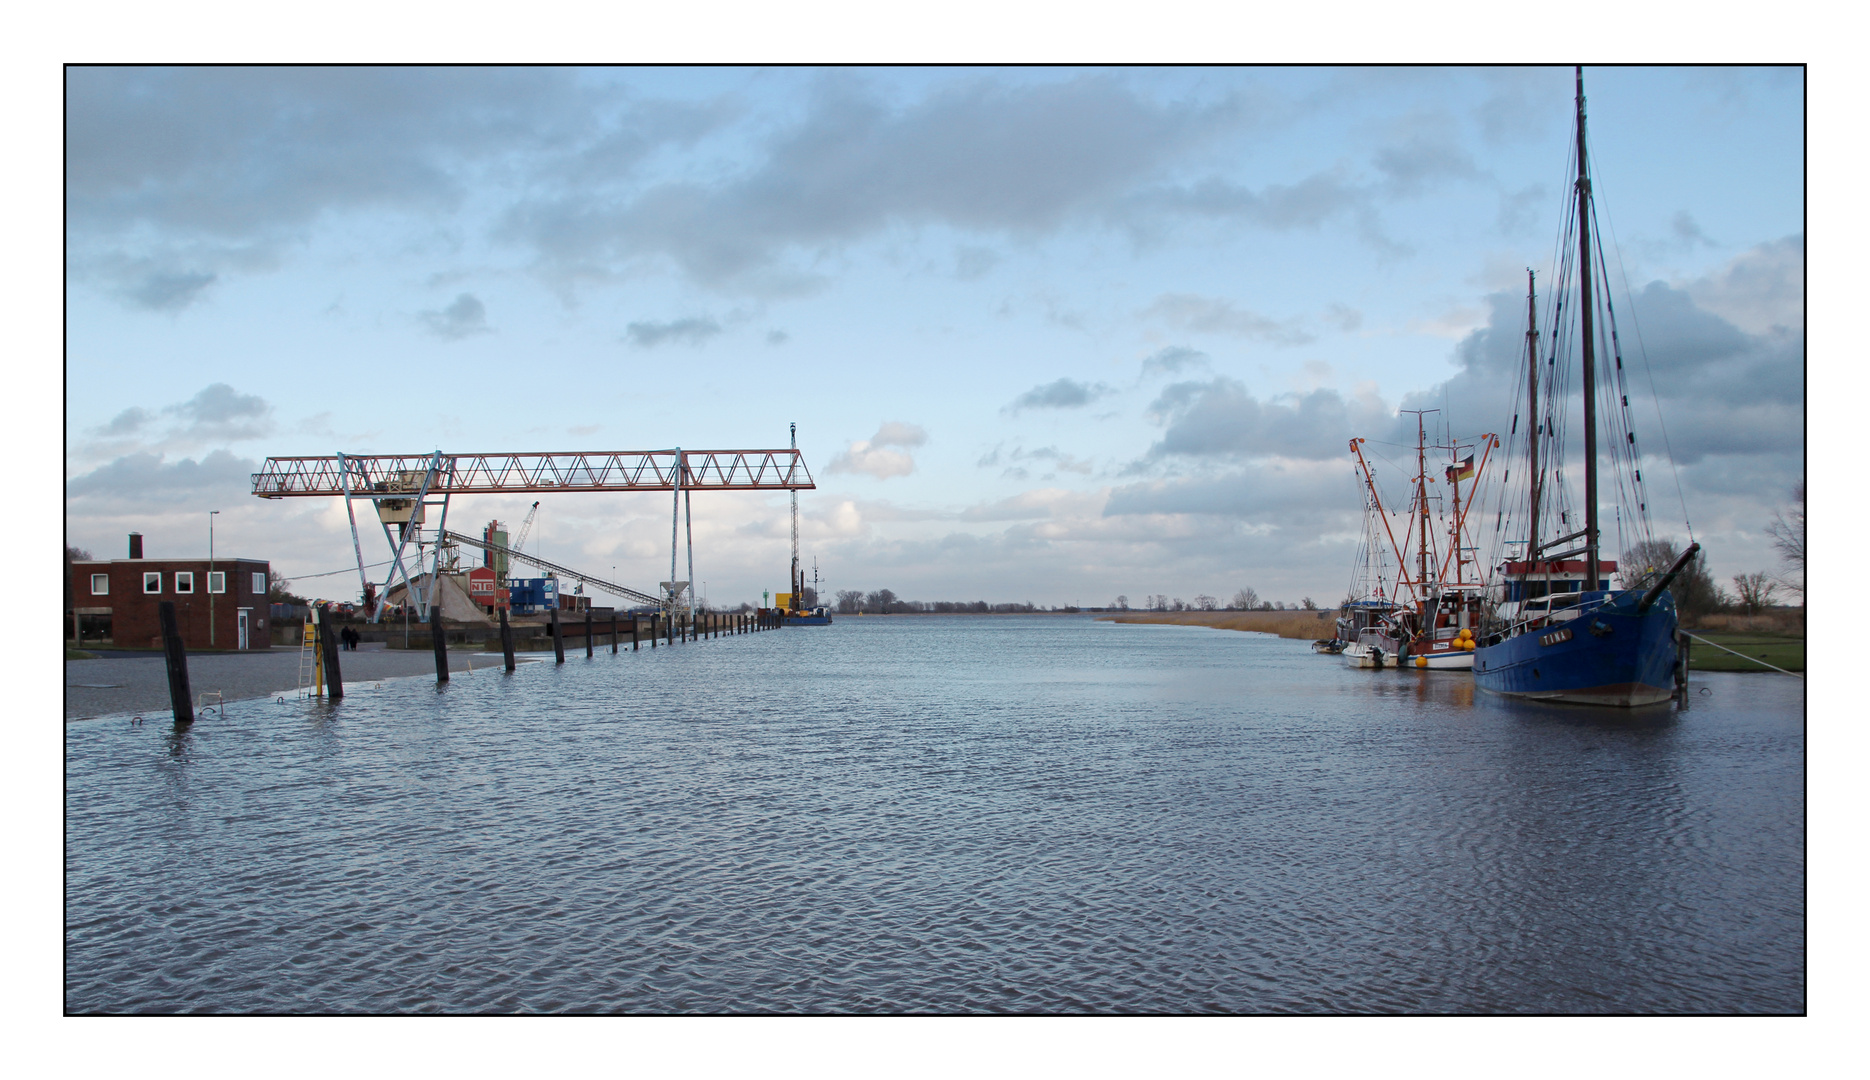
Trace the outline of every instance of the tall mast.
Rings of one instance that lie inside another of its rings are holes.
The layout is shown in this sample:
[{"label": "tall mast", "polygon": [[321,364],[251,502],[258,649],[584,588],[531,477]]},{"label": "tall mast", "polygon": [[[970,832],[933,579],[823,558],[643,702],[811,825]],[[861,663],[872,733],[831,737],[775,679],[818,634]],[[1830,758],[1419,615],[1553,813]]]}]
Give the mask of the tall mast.
[{"label": "tall mast", "polygon": [[1543,425],[1538,412],[1538,333],[1536,321],[1536,292],[1534,271],[1528,267],[1528,325],[1527,336],[1529,445],[1530,507],[1526,561],[1533,562],[1538,558],[1541,479],[1539,468],[1539,443]]},{"label": "tall mast", "polygon": [[[1416,520],[1411,526],[1418,532],[1418,572],[1416,583],[1418,601],[1426,601],[1428,585],[1427,566],[1427,549],[1430,525],[1426,496],[1426,438],[1424,417],[1427,413],[1441,410],[1399,410],[1406,413],[1412,413],[1418,417],[1418,470],[1414,500]],[[1399,576],[1402,572],[1404,555],[1399,551]]]},{"label": "tall mast", "polygon": [[1450,480],[1451,493],[1450,542],[1454,574],[1453,581],[1458,586],[1463,583],[1461,537],[1461,509],[1459,487],[1459,478],[1461,462],[1459,452],[1459,440],[1450,434],[1451,465]]},{"label": "tall mast", "polygon": [[1586,566],[1582,589],[1592,592],[1600,587],[1597,490],[1597,440],[1595,404],[1592,280],[1590,246],[1589,213],[1591,194],[1586,155],[1585,120],[1585,100],[1582,87],[1582,67],[1578,65],[1576,72],[1577,149],[1578,169],[1577,187],[1578,203],[1580,310],[1581,320],[1585,487],[1585,550]]},{"label": "tall mast", "polygon": [[1419,528],[1418,580],[1423,590],[1427,591],[1427,553],[1429,518],[1426,497],[1425,429],[1422,414],[1418,413],[1418,450],[1417,505]]},{"label": "tall mast", "polygon": [[[790,575],[792,599],[789,609],[797,610],[801,603],[802,582],[798,544],[798,501],[797,488],[791,490],[791,571]],[[791,439],[790,446],[796,451],[796,421],[790,424]]]}]

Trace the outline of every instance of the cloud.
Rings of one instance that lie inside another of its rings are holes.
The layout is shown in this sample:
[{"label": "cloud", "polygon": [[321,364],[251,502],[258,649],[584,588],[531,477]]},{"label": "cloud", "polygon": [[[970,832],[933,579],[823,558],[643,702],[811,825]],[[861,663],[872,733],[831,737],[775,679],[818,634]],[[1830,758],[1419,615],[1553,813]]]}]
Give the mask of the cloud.
[{"label": "cloud", "polygon": [[154,415],[148,410],[141,407],[131,407],[120,413],[109,422],[98,430],[100,434],[107,436],[123,436],[132,435],[143,429],[154,419]]},{"label": "cloud", "polygon": [[[816,276],[783,265],[788,254],[816,255],[899,224],[939,224],[971,232],[1037,235],[1113,199],[1181,153],[1240,120],[1237,104],[1155,103],[1128,89],[1118,77],[1100,73],[1032,84],[971,77],[901,108],[869,93],[855,78],[835,73],[823,79],[802,118],[771,136],[755,165],[715,180],[674,178],[630,192],[606,192],[575,186],[527,200],[508,216],[503,234],[527,244],[567,273],[644,259],[666,260],[703,285],[765,293],[812,288]],[[961,254],[957,273],[985,272],[984,258]]]},{"label": "cloud", "polygon": [[241,394],[225,383],[216,383],[204,388],[188,401],[165,407],[163,413],[181,418],[186,425],[176,434],[185,439],[235,441],[262,437],[272,431],[271,406],[259,395]]},{"label": "cloud", "polygon": [[1328,306],[1323,316],[1325,321],[1341,331],[1350,332],[1361,328],[1363,320],[1362,313],[1341,303],[1334,302]]},{"label": "cloud", "polygon": [[1145,376],[1161,374],[1178,374],[1186,370],[1205,369],[1210,365],[1207,353],[1185,346],[1170,346],[1159,350],[1142,361],[1142,371]]},{"label": "cloud", "polygon": [[964,246],[956,249],[954,273],[956,279],[964,281],[976,280],[986,275],[1001,261],[1001,257],[991,249],[978,246]]},{"label": "cloud", "polygon": [[712,318],[700,317],[688,317],[666,322],[633,322],[628,325],[626,334],[629,341],[638,348],[652,348],[667,341],[699,345],[722,332],[722,326]]},{"label": "cloud", "polygon": [[228,502],[240,496],[250,496],[251,474],[260,470],[253,459],[240,458],[225,450],[216,450],[198,460],[186,458],[171,462],[160,453],[139,453],[123,456],[66,482],[67,499],[78,501],[93,512],[107,512],[114,508],[151,507],[168,510],[179,501],[204,499],[211,496]]},{"label": "cloud", "polygon": [[1163,438],[1149,449],[1147,458],[1184,457],[1269,457],[1331,459],[1344,455],[1350,437],[1390,427],[1394,416],[1371,392],[1346,399],[1333,389],[1318,389],[1302,394],[1291,394],[1261,402],[1240,381],[1221,376],[1205,382],[1182,382],[1169,385],[1148,408],[1149,417],[1166,426]]},{"label": "cloud", "polygon": [[977,460],[977,467],[995,468],[1007,465],[1001,476],[1022,481],[1030,476],[1029,470],[1016,463],[1022,462],[1043,463],[1043,467],[1052,470],[1044,479],[1052,479],[1058,471],[1090,475],[1093,467],[1091,461],[1075,457],[1060,450],[1055,445],[1030,450],[1018,447],[1004,453],[999,445]]},{"label": "cloud", "polygon": [[768,332],[765,337],[766,343],[770,346],[777,346],[785,344],[790,339],[790,335],[786,331],[775,329]]},{"label": "cloud", "polygon": [[1780,330],[1802,329],[1805,324],[1805,236],[1798,234],[1750,248],[1713,273],[1683,286],[1698,306],[1716,314],[1749,333],[1764,334]]},{"label": "cloud", "polygon": [[1141,314],[1147,318],[1155,318],[1185,331],[1235,335],[1283,346],[1302,345],[1316,339],[1292,322],[1280,322],[1248,310],[1236,309],[1230,301],[1193,294],[1175,293],[1161,295]]},{"label": "cloud", "polygon": [[[914,472],[915,462],[909,449],[925,444],[928,437],[925,429],[913,424],[893,421],[884,423],[870,440],[851,442],[846,451],[837,454],[827,466],[827,472],[869,475],[881,480]],[[900,446],[907,449],[887,449]]]},{"label": "cloud", "polygon": [[182,310],[196,301],[207,287],[217,280],[218,274],[202,271],[155,270],[130,283],[120,293],[135,306],[149,310],[172,312]]},{"label": "cloud", "polygon": [[1029,409],[1062,409],[1082,407],[1111,392],[1110,388],[1101,383],[1092,384],[1061,377],[1053,382],[1034,387],[1019,396],[1002,411],[1014,413]]},{"label": "cloud", "polygon": [[425,311],[420,315],[431,331],[448,340],[458,340],[474,335],[491,332],[492,328],[486,324],[485,305],[471,293],[460,293],[449,306],[439,311]]}]

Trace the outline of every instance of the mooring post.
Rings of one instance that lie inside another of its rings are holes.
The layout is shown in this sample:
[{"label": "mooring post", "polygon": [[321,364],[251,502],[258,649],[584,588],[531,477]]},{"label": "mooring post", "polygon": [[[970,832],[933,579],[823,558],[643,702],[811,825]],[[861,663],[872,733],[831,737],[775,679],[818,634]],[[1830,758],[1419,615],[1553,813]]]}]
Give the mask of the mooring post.
[{"label": "mooring post", "polygon": [[557,664],[563,664],[565,660],[561,626],[557,607],[551,610],[551,630]]},{"label": "mooring post", "polygon": [[339,657],[339,643],[338,636],[331,627],[331,612],[327,609],[320,613],[320,626],[319,639],[325,662],[328,700],[335,702],[344,696]]},{"label": "mooring post", "polygon": [[660,630],[658,624],[659,613],[652,613],[650,616],[650,633],[649,637],[651,644],[653,650],[658,647]]},{"label": "mooring post", "polygon": [[436,603],[430,609],[430,627],[432,643],[436,666],[438,683],[450,681],[445,630],[442,622],[441,603]]},{"label": "mooring post", "polygon": [[611,619],[610,636],[613,656],[619,651],[619,644],[618,640],[619,630],[619,622],[613,608],[613,613]]},{"label": "mooring post", "polygon": [[193,724],[194,716],[184,645],[178,626],[173,601],[161,601],[158,605],[159,622],[163,642],[174,722],[178,728]]},{"label": "mooring post", "polygon": [[675,634],[676,622],[673,611],[668,615],[666,631],[667,635],[667,643],[672,646],[675,642]]},{"label": "mooring post", "polygon": [[593,617],[591,612],[587,609],[585,613],[584,628],[586,651],[587,658],[591,658],[594,654],[593,629]]},{"label": "mooring post", "polygon": [[640,619],[639,614],[633,612],[631,621],[632,631],[632,650],[637,652],[640,648],[640,637],[639,633]]},{"label": "mooring post", "polygon": [[508,612],[506,607],[502,606],[499,610],[500,631],[506,671],[510,673],[516,669],[516,665],[513,632],[508,619]]}]

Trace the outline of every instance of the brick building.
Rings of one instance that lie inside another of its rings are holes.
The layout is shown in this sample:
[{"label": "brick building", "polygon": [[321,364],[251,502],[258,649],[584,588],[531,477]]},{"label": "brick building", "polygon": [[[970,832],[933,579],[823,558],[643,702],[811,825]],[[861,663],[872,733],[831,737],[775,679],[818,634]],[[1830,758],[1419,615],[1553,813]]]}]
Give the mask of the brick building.
[{"label": "brick building", "polygon": [[216,557],[211,571],[208,559],[141,559],[141,536],[132,533],[130,559],[78,561],[71,563],[73,607],[67,633],[75,629],[83,642],[107,641],[121,648],[161,647],[161,633],[157,604],[162,601],[174,602],[178,627],[189,650],[267,649],[272,645],[267,594],[271,564],[264,560]]}]

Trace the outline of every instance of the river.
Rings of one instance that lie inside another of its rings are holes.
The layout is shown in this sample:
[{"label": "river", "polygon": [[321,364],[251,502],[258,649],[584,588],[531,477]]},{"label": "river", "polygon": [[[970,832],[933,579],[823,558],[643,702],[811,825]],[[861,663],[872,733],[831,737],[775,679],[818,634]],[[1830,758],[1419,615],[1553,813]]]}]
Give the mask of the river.
[{"label": "river", "polygon": [[117,716],[66,724],[66,1010],[73,1012],[998,1012],[1793,1013],[1805,1010],[1804,682],[1776,675],[1698,674],[1690,708],[1613,711],[1518,703],[1476,691],[1464,674],[1354,671],[1296,641],[1225,630],[1103,623],[1079,616],[899,616],[777,631],[460,676],[355,686],[343,701],[242,701],[182,732]]}]

